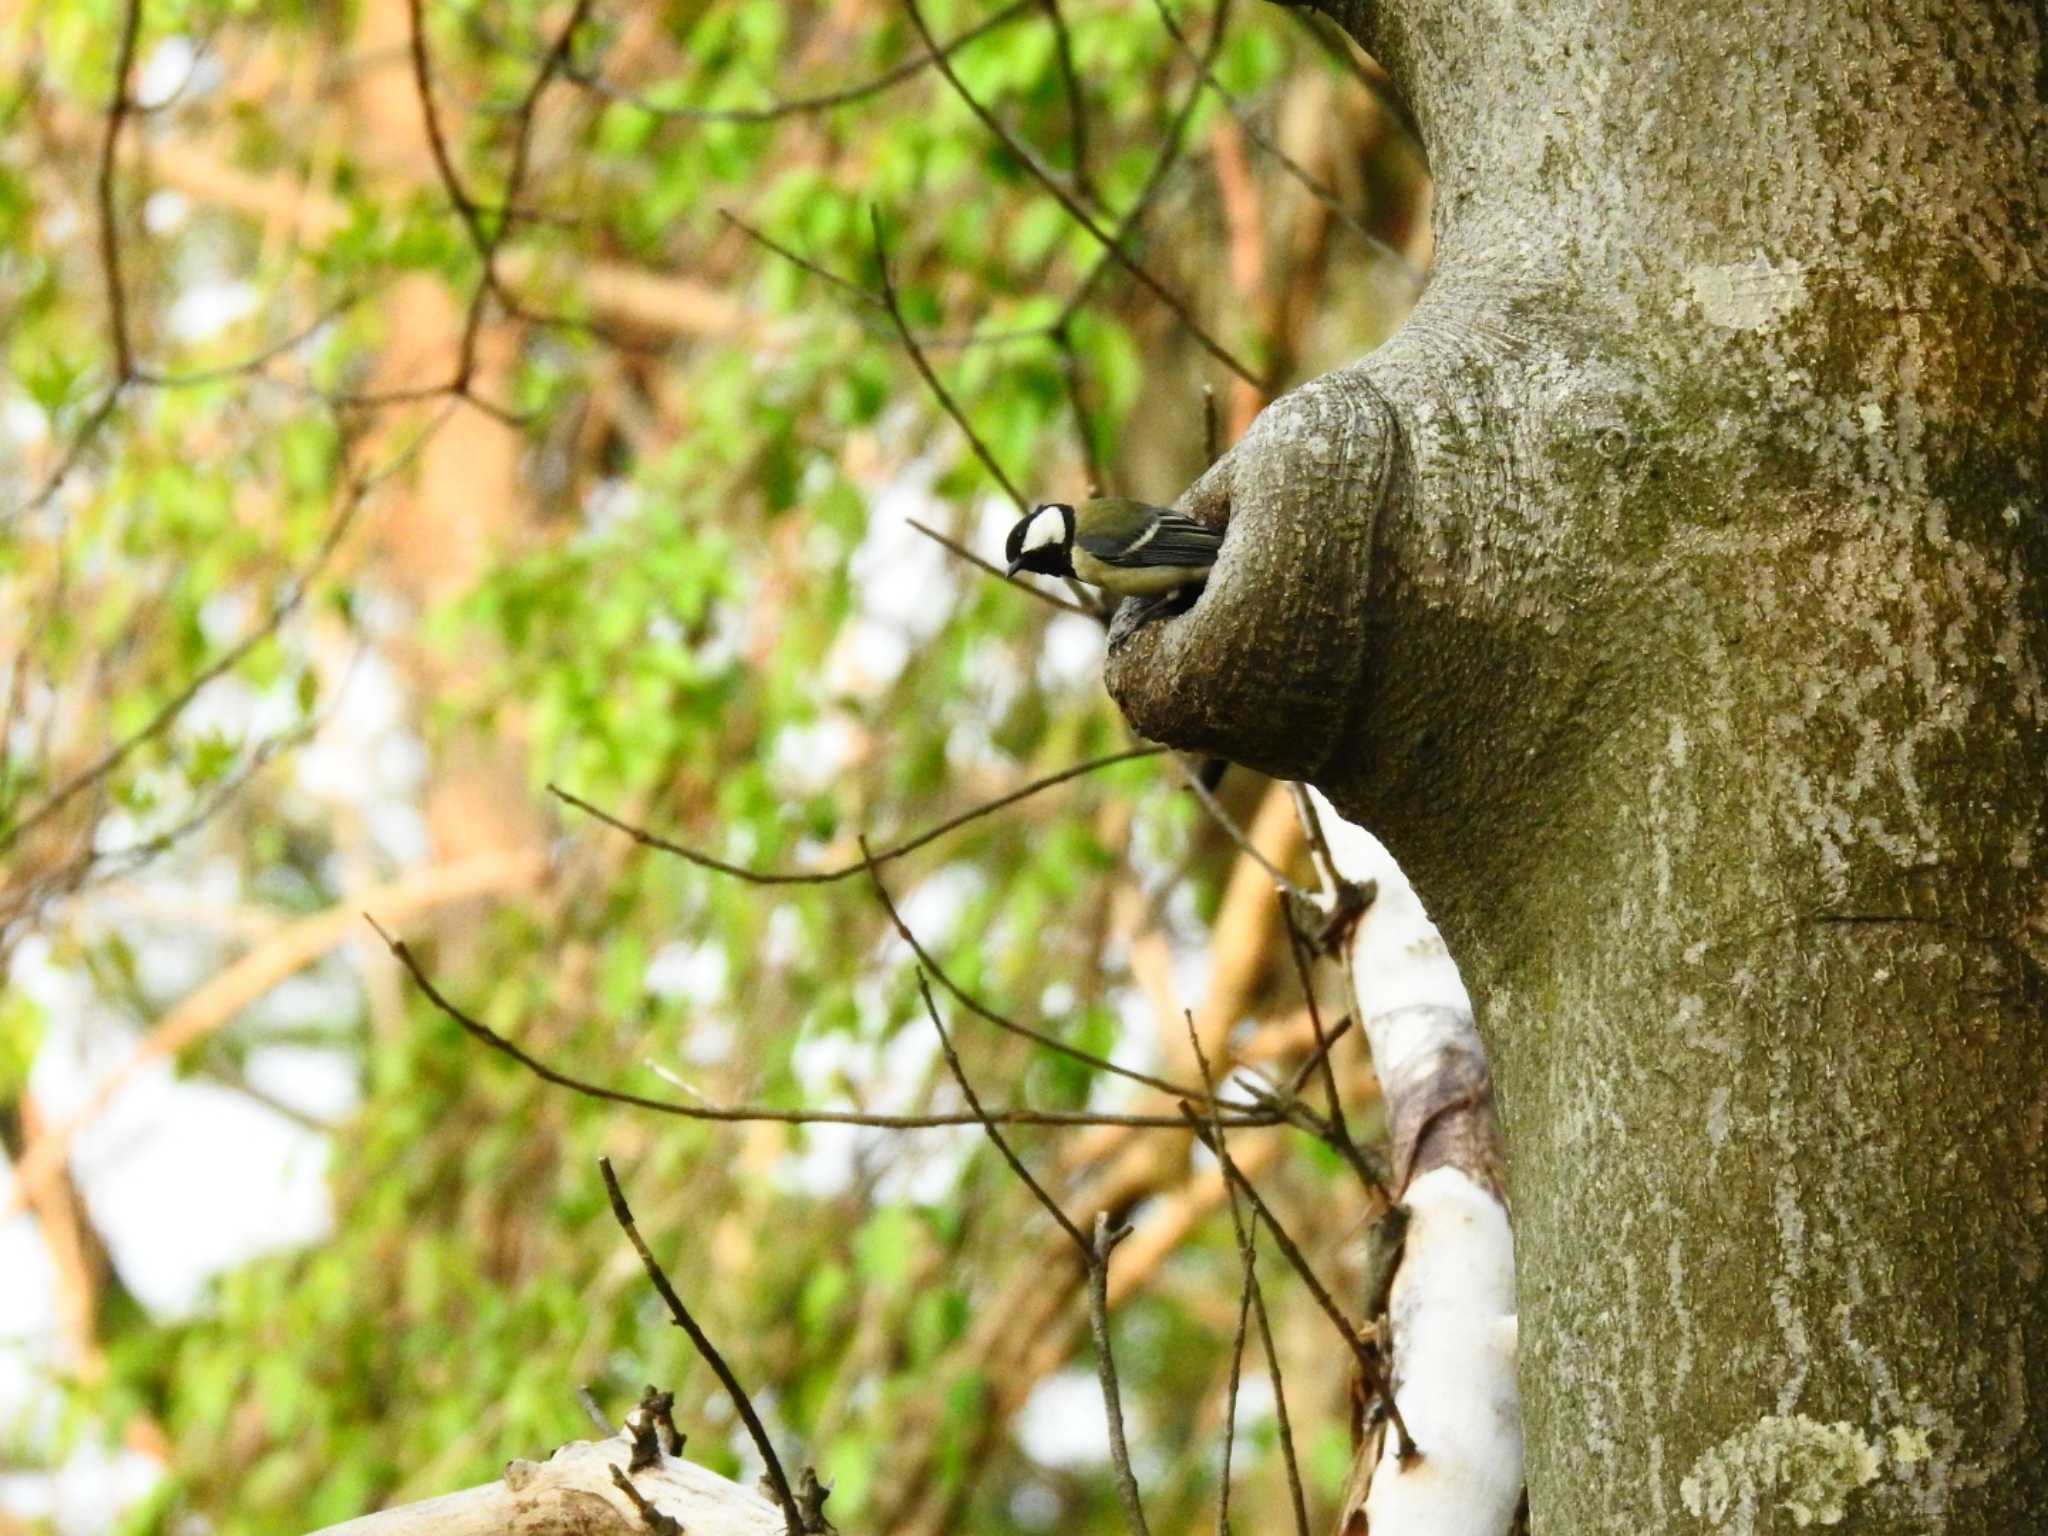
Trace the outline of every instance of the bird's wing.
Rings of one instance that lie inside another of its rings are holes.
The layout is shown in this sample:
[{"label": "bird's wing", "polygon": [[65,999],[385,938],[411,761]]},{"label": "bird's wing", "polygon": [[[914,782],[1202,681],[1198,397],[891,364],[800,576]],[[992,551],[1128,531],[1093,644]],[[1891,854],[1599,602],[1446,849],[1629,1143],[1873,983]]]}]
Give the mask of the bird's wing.
[{"label": "bird's wing", "polygon": [[1080,548],[1099,560],[1123,566],[1181,566],[1198,567],[1212,564],[1223,540],[1221,532],[1176,513],[1159,513],[1147,534],[1127,545],[1112,537],[1081,536],[1076,541]]}]

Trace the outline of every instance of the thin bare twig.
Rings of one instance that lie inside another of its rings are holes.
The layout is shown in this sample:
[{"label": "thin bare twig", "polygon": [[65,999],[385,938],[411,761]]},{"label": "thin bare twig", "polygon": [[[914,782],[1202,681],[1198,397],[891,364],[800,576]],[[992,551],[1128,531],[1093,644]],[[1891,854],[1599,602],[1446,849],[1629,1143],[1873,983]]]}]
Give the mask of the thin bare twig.
[{"label": "thin bare twig", "polygon": [[832,271],[775,239],[726,208],[717,210],[722,219],[771,252],[831,286],[866,304],[879,308],[886,307],[882,298],[861,284]]},{"label": "thin bare twig", "polygon": [[609,329],[579,318],[541,315],[531,312],[506,289],[495,268],[498,252],[515,221],[549,222],[548,216],[528,212],[518,206],[529,166],[534,125],[540,101],[568,64],[576,33],[588,18],[593,0],[576,0],[515,111],[514,145],[501,202],[488,247],[480,251],[485,267],[485,283],[471,305],[466,325],[464,357],[474,357],[474,332],[482,322],[484,290],[492,291],[516,318],[545,326],[563,325],[586,330],[610,341]]},{"label": "thin bare twig", "polygon": [[938,54],[938,46],[916,0],[903,0],[907,12],[938,69],[971,112],[1021,162],[1062,207],[1106,251],[1175,315],[1191,336],[1210,355],[1248,383],[1263,390],[1270,387],[1200,324],[1184,299],[1170,289],[1122,247],[1116,236],[1105,231],[1074,194],[1037,154],[1015,136],[965,85],[947,59]]},{"label": "thin bare twig", "polygon": [[479,396],[468,381],[458,377],[442,383],[362,392],[305,391],[335,410],[379,410],[393,405],[447,399],[476,410],[503,425],[516,430],[528,427],[537,419],[538,412],[516,412]]},{"label": "thin bare twig", "polygon": [[[953,981],[907,925],[876,869],[869,869],[870,879],[879,901],[899,936],[907,943],[921,967],[920,977],[928,970],[960,1004],[979,1017],[1001,1029],[1101,1071],[1128,1079],[1178,1098],[1187,1096],[1188,1090],[1169,1081],[1119,1064],[996,1012]],[[1254,1110],[1256,1106],[1232,1105],[1235,1110]]]},{"label": "thin bare twig", "polygon": [[1315,1048],[1297,1069],[1290,1080],[1287,1091],[1290,1095],[1298,1095],[1310,1076],[1316,1072],[1331,1049],[1354,1026],[1353,1016],[1347,1013],[1317,1044]]},{"label": "thin bare twig", "polygon": [[1063,324],[1057,328],[1054,339],[1060,355],[1062,376],[1088,482],[1090,497],[1103,495],[1107,489],[1107,481],[1097,452],[1092,424],[1085,397],[1081,361],[1068,326]]},{"label": "thin bare twig", "polygon": [[[528,166],[533,122],[540,99],[566,66],[575,33],[587,18],[593,0],[577,0],[515,112],[515,141],[504,199],[492,210],[474,198],[456,167],[436,101],[426,35],[423,0],[409,0],[409,49],[413,76],[432,159],[441,182],[481,263],[481,277],[466,313],[454,377],[449,389],[467,399],[476,365],[478,343],[488,300],[496,298],[510,314],[536,323],[598,329],[581,320],[531,315],[505,286],[497,268],[498,253],[518,214],[518,194]],[[484,216],[495,211],[495,222],[487,230]]]},{"label": "thin bare twig", "polygon": [[[463,1010],[441,993],[405,941],[397,940],[366,914],[366,919],[433,1006],[483,1044],[508,1057],[545,1082],[591,1098],[681,1118],[721,1123],[842,1124],[889,1130],[930,1129],[978,1124],[978,1117],[967,1112],[890,1115],[818,1109],[782,1109],[761,1105],[721,1106],[665,1100],[607,1087],[565,1073],[536,1057]],[[1185,1119],[1176,1115],[1044,1110],[1015,1108],[988,1112],[997,1123],[1064,1127],[1106,1125],[1143,1129],[1186,1129]],[[1254,1128],[1282,1123],[1279,1114],[1255,1109],[1225,1120],[1233,1128]]]},{"label": "thin bare twig", "polygon": [[1303,783],[1289,780],[1288,791],[1293,803],[1315,866],[1324,897],[1334,902],[1341,896],[1342,881],[1313,803]]},{"label": "thin bare twig", "polygon": [[1118,1380],[1108,1327],[1107,1281],[1110,1258],[1117,1244],[1131,1233],[1130,1225],[1110,1229],[1106,1210],[1096,1212],[1088,1280],[1089,1316],[1109,1434],[1113,1477],[1132,1536],[1150,1536],[1127,1445]]},{"label": "thin bare twig", "polygon": [[[684,1527],[680,1522],[660,1510],[638,1490],[625,1470],[614,1464],[610,1470],[611,1480],[633,1506],[648,1530],[655,1536],[684,1536]],[[800,1526],[791,1529],[800,1532]]]},{"label": "thin bare twig", "polygon": [[[426,37],[423,0],[409,0],[409,50],[414,82],[431,155],[441,182],[484,265],[484,287],[494,286],[493,257],[496,245],[483,224],[481,209],[470,193],[454,163],[440,119],[432,79],[432,69]],[[467,355],[457,369],[458,388],[466,387],[471,360]]]},{"label": "thin bare twig", "polygon": [[625,834],[641,845],[677,855],[696,865],[755,885],[774,886],[830,884],[896,860],[966,825],[1025,800],[1046,789],[1116,764],[1159,754],[1164,748],[1146,745],[1095,758],[1032,781],[993,800],[988,801],[893,846],[843,865],[817,871],[764,871],[733,864],[638,828],[554,784],[547,785],[549,794]]},{"label": "thin bare twig", "polygon": [[[719,216],[761,247],[863,304],[880,310],[886,307],[881,296],[857,282],[835,272],[771,236],[727,208],[718,209]],[[975,347],[1008,345],[1028,341],[1053,341],[1056,325],[1049,325],[972,331],[962,334],[917,334],[917,345],[926,350],[962,350]],[[884,334],[878,327],[866,327],[874,335]]]},{"label": "thin bare twig", "polygon": [[1231,1491],[1231,1474],[1242,1363],[1256,1279],[1253,1253],[1248,1249],[1241,1252],[1242,1277],[1237,1318],[1231,1346],[1231,1359],[1224,1415],[1224,1433],[1219,1480],[1219,1498],[1217,1518],[1217,1536],[1230,1536],[1229,1512]]},{"label": "thin bare twig", "polygon": [[[1289,1488],[1297,1536],[1310,1536],[1306,1504],[1286,1401],[1282,1369],[1256,1267],[1256,1234],[1239,1207],[1236,1185],[1227,1175],[1223,1182],[1226,1203],[1240,1255],[1245,1287],[1257,1321],[1275,1404],[1277,1426]],[[1189,1038],[1204,1086],[1212,1139],[1209,1143],[1221,1162],[1227,1154],[1223,1121],[1218,1113],[1212,1072],[1191,1013],[1186,1015]],[[1229,1437],[1225,1436],[1224,1481],[1219,1508],[1219,1532],[1227,1532]],[[1242,1310],[1239,1325],[1241,1342]]]},{"label": "thin bare twig", "polygon": [[953,539],[915,518],[906,518],[909,525],[960,558],[1016,588],[1062,610],[1099,620],[1103,617],[1099,610],[1013,576]]},{"label": "thin bare twig", "polygon": [[[1337,1304],[1272,1211],[1229,1154],[1222,1135],[1215,1134],[1210,1142],[1228,1181],[1239,1188],[1311,1294],[1353,1354],[1361,1380],[1382,1401],[1399,1438],[1400,1455],[1405,1459],[1417,1452],[1376,1351]],[[1184,1101],[1182,1110],[1201,1135],[1202,1122]]]},{"label": "thin bare twig", "polygon": [[1040,1204],[1074,1243],[1085,1261],[1091,1261],[1092,1251],[1089,1242],[1059,1204],[1039,1182],[1010,1147],[983,1108],[960,1061],[932,997],[924,970],[917,971],[918,990],[928,1016],[938,1036],[948,1068],[988,1139],[1006,1163]]},{"label": "thin bare twig", "polygon": [[1028,514],[1032,508],[935,372],[902,313],[890,271],[879,208],[870,205],[873,246],[878,269],[882,303],[916,369],[942,407],[967,438],[977,458],[1008,495],[1021,514]]},{"label": "thin bare twig", "polygon": [[[931,57],[922,55],[904,62],[867,81],[807,97],[795,98],[755,108],[712,108],[683,105],[664,106],[648,100],[645,95],[575,67],[564,69],[566,79],[608,100],[624,103],[658,118],[711,123],[764,124],[853,103],[886,90],[930,68]],[[960,33],[942,47],[947,56],[1042,4],[1044,0],[1016,0]]]},{"label": "thin bare twig", "polygon": [[599,1163],[614,1218],[627,1236],[676,1325],[682,1329],[725,1388],[765,1464],[767,1478],[784,1515],[788,1536],[805,1536],[804,1523],[779,1458],[743,1387],[711,1340],[689,1312],[637,1228],[609,1158],[601,1157]]},{"label": "thin bare twig", "polygon": [[[1171,172],[1178,165],[1190,121],[1200,101],[1204,85],[1199,79],[1193,83],[1168,126],[1162,149],[1137,197],[1115,226],[1113,247],[1104,251],[1065,303],[1053,323],[1054,329],[1062,329],[1088,304],[1093,290],[1111,267],[1120,263],[1120,251],[1166,186]],[[1227,33],[1231,0],[1219,0],[1203,58],[1206,64],[1213,66]]]},{"label": "thin bare twig", "polygon": [[[901,311],[890,274],[881,235],[879,211],[871,208],[876,254],[883,290],[878,294],[789,248],[726,209],[720,215],[757,243],[799,268],[867,305],[881,308],[888,316],[894,332],[943,409],[964,434],[977,457],[1022,513],[1030,508],[954,398],[938,378],[927,357],[928,341],[914,334]],[[1012,585],[1061,608],[1107,623],[1107,611],[1080,600],[1080,589],[1071,580],[1067,584],[1074,597],[1065,600],[1007,572],[912,518],[911,524],[961,557]]]},{"label": "thin bare twig", "polygon": [[1241,1190],[1311,1294],[1358,1361],[1368,1380],[1374,1379],[1377,1370],[1359,1330],[1344,1313],[1256,1189],[1237,1166],[1221,1139],[1204,1133],[1204,1123],[1191,1105],[1184,1102],[1181,1107],[1191,1126],[1213,1147],[1227,1179]]},{"label": "thin bare twig", "polygon": [[1284,1376],[1262,1288],[1255,1273],[1255,1250],[1251,1226],[1238,1215],[1234,1201],[1231,1207],[1238,1240],[1251,1276],[1253,1306],[1274,1399],[1277,1428],[1289,1490],[1297,1536],[1310,1536],[1305,1496],[1284,1388]]},{"label": "thin bare twig", "polygon": [[1069,136],[1074,169],[1073,176],[1077,192],[1091,203],[1100,205],[1101,198],[1093,183],[1089,169],[1088,120],[1084,94],[1074,61],[1070,35],[1058,0],[1039,0],[1054,33],[1056,57],[1068,106]]},{"label": "thin bare twig", "polygon": [[62,455],[37,487],[19,504],[7,512],[5,521],[10,523],[24,516],[38,511],[52,499],[83,460],[92,443],[113,415],[125,388],[124,382],[116,382],[105,388],[72,435]]},{"label": "thin bare twig", "polygon": [[153,388],[171,390],[207,385],[239,376],[261,374],[269,363],[301,346],[345,314],[360,301],[360,295],[348,295],[325,308],[304,327],[234,362],[176,374],[161,373],[136,367],[131,377],[134,383]]},{"label": "thin bare twig", "polygon": [[1296,921],[1294,907],[1284,892],[1278,896],[1282,922],[1317,1044],[1313,1059],[1319,1063],[1326,1091],[1328,1114],[1327,1119],[1333,1144],[1361,1180],[1380,1212],[1391,1206],[1391,1197],[1350,1133],[1330,1056],[1328,1037],[1323,1025],[1305,938]]},{"label": "thin bare twig", "polygon": [[1259,850],[1248,835],[1229,814],[1202,780],[1200,772],[1190,767],[1184,758],[1175,753],[1174,763],[1207,812],[1236,847],[1266,872],[1282,894],[1307,899],[1308,893],[1304,891]]},{"label": "thin bare twig", "polygon": [[1097,1211],[1092,1243],[1032,1174],[999,1133],[991,1117],[984,1112],[939,1015],[923,969],[917,975],[919,993],[942,1046],[948,1067],[988,1138],[1010,1168],[1077,1247],[1087,1269],[1090,1322],[1110,1439],[1113,1475],[1133,1536],[1150,1536],[1126,1442],[1119,1388],[1107,1322],[1107,1272],[1113,1248],[1132,1230],[1127,1225],[1111,1231],[1106,1212]]},{"label": "thin bare twig", "polygon": [[1366,67],[1353,41],[1333,19],[1307,6],[1287,5],[1283,11],[1296,21],[1339,67],[1359,83],[1381,108],[1401,129],[1418,151],[1426,153],[1419,127],[1411,111],[1384,75]]}]

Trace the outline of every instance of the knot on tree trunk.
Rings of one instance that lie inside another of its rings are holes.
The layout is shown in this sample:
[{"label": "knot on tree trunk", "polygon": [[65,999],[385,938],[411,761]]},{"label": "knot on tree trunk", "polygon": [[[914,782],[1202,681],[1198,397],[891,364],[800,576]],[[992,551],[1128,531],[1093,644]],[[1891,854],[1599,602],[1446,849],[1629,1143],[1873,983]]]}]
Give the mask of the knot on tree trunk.
[{"label": "knot on tree trunk", "polygon": [[1141,606],[1127,601],[1112,624],[1104,673],[1107,687],[1134,727],[1145,736],[1184,750],[1220,755],[1275,776],[1309,780],[1353,741],[1368,630],[1365,603],[1376,532],[1402,479],[1400,433],[1393,409],[1358,369],[1346,369],[1311,382],[1268,406],[1243,438],[1181,496],[1178,509],[1228,534],[1199,600],[1184,615],[1141,622]]}]

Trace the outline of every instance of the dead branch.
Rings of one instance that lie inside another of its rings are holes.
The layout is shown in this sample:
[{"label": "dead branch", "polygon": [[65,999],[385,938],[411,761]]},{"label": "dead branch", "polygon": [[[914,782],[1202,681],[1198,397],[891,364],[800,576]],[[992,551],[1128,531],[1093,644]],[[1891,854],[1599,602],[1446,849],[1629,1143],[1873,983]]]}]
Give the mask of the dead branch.
[{"label": "dead branch", "polygon": [[655,1288],[668,1309],[675,1325],[680,1327],[723,1385],[765,1464],[766,1475],[784,1515],[787,1536],[805,1536],[805,1524],[776,1451],[747,1394],[727,1362],[687,1308],[637,1228],[609,1158],[600,1157],[599,1165],[614,1218],[627,1236]]},{"label": "dead branch", "polygon": [[521,1536],[645,1536],[649,1529],[642,1502],[678,1523],[689,1536],[788,1536],[784,1517],[758,1493],[673,1456],[630,1477],[635,1499],[622,1492],[614,1480],[631,1453],[630,1439],[624,1435],[566,1444],[545,1461],[512,1460],[500,1481],[362,1516],[316,1532],[312,1536],[499,1536],[516,1531]]},{"label": "dead branch", "polygon": [[1367,1442],[1342,1514],[1392,1536],[1448,1530],[1507,1531],[1523,1493],[1521,1415],[1517,1389],[1512,1234],[1505,1203],[1505,1153],[1484,1048],[1475,1028],[1471,1000],[1449,951],[1400,868],[1379,844],[1312,791],[1307,794],[1331,868],[1333,907],[1347,889],[1373,884],[1378,894],[1340,937],[1355,1003],[1385,1095],[1393,1143],[1393,1186],[1403,1197],[1407,1224],[1387,1288],[1392,1350],[1400,1385],[1364,1380],[1425,1439],[1428,1456],[1411,1455],[1405,1429],[1386,1455]]}]

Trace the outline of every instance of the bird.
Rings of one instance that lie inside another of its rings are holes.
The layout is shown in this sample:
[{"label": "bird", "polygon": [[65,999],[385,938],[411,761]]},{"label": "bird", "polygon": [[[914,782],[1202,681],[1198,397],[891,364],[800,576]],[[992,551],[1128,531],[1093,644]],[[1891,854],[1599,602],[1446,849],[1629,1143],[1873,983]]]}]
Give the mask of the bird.
[{"label": "bird", "polygon": [[1040,503],[1011,529],[1006,543],[1007,576],[1023,571],[1078,579],[1119,597],[1162,598],[1205,583],[1222,543],[1223,533],[1170,509],[1128,498],[1110,497],[1072,503]]},{"label": "bird", "polygon": [[[1200,592],[1222,544],[1222,533],[1172,510],[1129,498],[1097,498],[1074,504],[1043,502],[1013,525],[1006,542],[1007,576],[1013,578],[1021,570],[1082,580],[1116,596],[1137,599],[1135,624],[1142,624],[1182,606],[1184,593]],[[1227,759],[1207,756],[1194,771],[1203,791],[1214,793],[1230,765]]]}]

